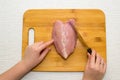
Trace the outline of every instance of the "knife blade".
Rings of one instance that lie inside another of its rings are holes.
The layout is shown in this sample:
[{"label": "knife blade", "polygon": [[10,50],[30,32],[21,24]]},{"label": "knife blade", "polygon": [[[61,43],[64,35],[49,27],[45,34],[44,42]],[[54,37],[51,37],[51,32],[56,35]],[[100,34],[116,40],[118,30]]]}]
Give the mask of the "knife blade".
[{"label": "knife blade", "polygon": [[81,33],[78,33],[79,32],[75,29],[77,33],[77,37],[78,37],[79,40],[86,49],[88,53],[89,51],[90,55],[92,52],[91,48],[87,45],[80,34]]},{"label": "knife blade", "polygon": [[79,40],[83,45],[86,49],[88,53],[89,51],[90,55],[92,53],[92,49],[86,44],[84,40],[80,34],[77,30],[75,26],[71,23],[69,24],[71,24],[73,29],[76,33]]}]

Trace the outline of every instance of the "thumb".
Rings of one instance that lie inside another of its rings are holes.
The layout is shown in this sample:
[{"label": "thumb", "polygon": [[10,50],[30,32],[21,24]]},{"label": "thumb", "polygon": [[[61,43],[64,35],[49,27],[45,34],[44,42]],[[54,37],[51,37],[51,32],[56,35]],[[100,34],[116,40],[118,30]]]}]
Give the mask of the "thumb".
[{"label": "thumb", "polygon": [[89,55],[91,54],[87,52],[88,59],[89,58],[90,58],[91,55]]},{"label": "thumb", "polygon": [[88,60],[87,59],[87,64],[89,64],[91,56],[88,52],[87,54]]},{"label": "thumb", "polygon": [[50,50],[52,50],[50,48],[46,48],[41,54],[40,57],[41,62],[42,61]]}]

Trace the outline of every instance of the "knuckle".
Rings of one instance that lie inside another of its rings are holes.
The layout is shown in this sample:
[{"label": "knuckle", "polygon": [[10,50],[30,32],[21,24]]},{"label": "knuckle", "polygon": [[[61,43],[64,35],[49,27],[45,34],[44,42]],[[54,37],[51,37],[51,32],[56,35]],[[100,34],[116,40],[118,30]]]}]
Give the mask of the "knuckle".
[{"label": "knuckle", "polygon": [[94,70],[94,66],[92,65],[91,65],[88,67],[92,70]]},{"label": "knuckle", "polygon": [[32,49],[36,52],[39,50],[36,48]]},{"label": "knuckle", "polygon": [[39,51],[37,50],[39,49],[33,46],[31,46],[31,49],[35,52]]}]

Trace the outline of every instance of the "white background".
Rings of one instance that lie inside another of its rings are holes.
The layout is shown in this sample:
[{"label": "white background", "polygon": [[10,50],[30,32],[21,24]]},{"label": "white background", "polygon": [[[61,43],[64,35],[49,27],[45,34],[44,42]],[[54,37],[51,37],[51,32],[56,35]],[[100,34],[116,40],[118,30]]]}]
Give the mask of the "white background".
[{"label": "white background", "polygon": [[[99,9],[103,10],[106,16],[106,28],[107,46],[107,56],[108,66],[106,74],[104,80],[120,80],[120,36],[120,7],[120,0],[0,0],[0,74],[5,71],[12,67],[14,65],[19,61],[21,60],[21,53],[22,35],[22,28],[23,14],[26,10],[31,9],[49,9],[54,8],[59,9],[57,8],[78,9]],[[22,80],[64,80],[81,80],[82,78],[83,73],[81,72],[31,72],[27,74]]]}]

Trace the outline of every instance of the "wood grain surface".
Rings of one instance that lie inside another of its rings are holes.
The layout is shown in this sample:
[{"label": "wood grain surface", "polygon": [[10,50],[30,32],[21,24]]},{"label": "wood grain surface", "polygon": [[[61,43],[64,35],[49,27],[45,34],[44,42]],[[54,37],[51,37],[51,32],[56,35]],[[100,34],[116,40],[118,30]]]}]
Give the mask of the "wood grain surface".
[{"label": "wood grain surface", "polygon": [[[29,29],[34,29],[35,34],[34,37],[35,42],[52,40],[51,39],[52,35],[51,35],[54,22],[57,20],[61,20],[64,22],[72,18],[76,20],[76,27],[79,32],[85,41],[87,45],[94,49],[106,60],[106,38],[105,21],[105,17],[104,13],[100,10],[79,9],[49,9],[51,10],[45,9],[41,10],[37,9],[38,10],[29,10],[24,13],[23,19],[23,23],[22,42],[22,57],[24,57],[24,51],[28,44],[28,35]],[[35,71],[84,71],[85,66],[87,61],[87,57],[86,50],[78,40],[77,39],[77,44],[75,49],[73,53],[71,54],[67,60],[64,60],[56,51],[54,45],[50,46],[52,49],[45,58],[42,62],[42,63],[37,66],[37,67],[32,70]]]}]

